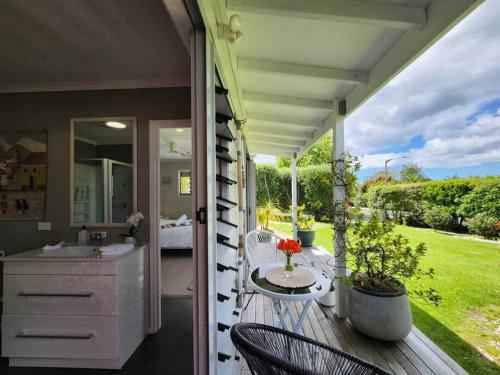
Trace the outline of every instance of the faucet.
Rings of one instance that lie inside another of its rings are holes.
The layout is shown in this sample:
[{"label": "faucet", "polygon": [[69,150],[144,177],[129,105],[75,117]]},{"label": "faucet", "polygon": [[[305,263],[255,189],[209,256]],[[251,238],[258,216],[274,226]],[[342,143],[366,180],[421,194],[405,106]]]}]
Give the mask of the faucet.
[{"label": "faucet", "polygon": [[103,244],[103,234],[100,232],[94,232],[89,235],[90,243],[94,245],[98,245],[102,246]]}]

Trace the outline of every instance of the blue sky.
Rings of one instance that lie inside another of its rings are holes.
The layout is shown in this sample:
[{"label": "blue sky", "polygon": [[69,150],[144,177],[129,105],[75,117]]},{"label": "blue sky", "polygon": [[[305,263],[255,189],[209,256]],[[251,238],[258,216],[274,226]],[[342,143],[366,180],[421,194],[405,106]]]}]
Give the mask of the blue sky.
[{"label": "blue sky", "polygon": [[[389,164],[391,171],[397,173],[401,167],[410,160],[422,166],[426,175],[435,179],[456,175],[460,176],[500,174],[500,21],[500,1],[489,0],[484,3],[346,119],[345,124],[346,148],[352,153],[359,156],[363,167],[360,173],[361,179],[383,169],[385,159],[396,158]],[[270,162],[272,158],[260,156],[255,160]]]}]

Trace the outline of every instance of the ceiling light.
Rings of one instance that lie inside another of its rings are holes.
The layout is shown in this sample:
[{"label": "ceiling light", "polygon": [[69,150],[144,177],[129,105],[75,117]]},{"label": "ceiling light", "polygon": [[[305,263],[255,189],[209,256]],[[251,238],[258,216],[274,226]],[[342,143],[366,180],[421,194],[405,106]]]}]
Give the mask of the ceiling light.
[{"label": "ceiling light", "polygon": [[185,130],[181,128],[176,128],[176,132],[181,133]]},{"label": "ceiling light", "polygon": [[122,129],[127,128],[127,125],[121,122],[111,121],[107,121],[105,124],[106,126],[117,129]]}]

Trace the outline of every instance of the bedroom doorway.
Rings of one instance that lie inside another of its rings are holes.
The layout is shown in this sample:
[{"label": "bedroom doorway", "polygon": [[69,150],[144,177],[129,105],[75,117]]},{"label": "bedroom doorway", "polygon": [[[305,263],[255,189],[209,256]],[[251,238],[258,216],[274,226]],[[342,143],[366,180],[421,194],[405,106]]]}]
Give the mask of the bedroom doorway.
[{"label": "bedroom doorway", "polygon": [[192,215],[193,211],[191,185],[192,155],[191,128],[185,127],[179,127],[171,128],[159,128],[159,157],[160,161],[159,186],[159,211],[160,218],[158,239],[161,261],[161,298],[193,298],[193,265],[192,252],[193,246]]},{"label": "bedroom doorway", "polygon": [[[194,209],[192,195],[191,172],[193,168],[191,120],[153,120],[149,121],[150,151],[150,220],[150,243],[152,256],[149,260],[150,266],[150,311],[151,333],[157,332],[162,327],[173,323],[164,320],[165,314],[186,314],[186,310],[193,314],[193,295],[195,291],[193,285],[193,232],[192,220]],[[192,340],[193,328],[191,324],[183,332],[181,327],[175,327],[176,332],[183,335],[186,340]]]}]

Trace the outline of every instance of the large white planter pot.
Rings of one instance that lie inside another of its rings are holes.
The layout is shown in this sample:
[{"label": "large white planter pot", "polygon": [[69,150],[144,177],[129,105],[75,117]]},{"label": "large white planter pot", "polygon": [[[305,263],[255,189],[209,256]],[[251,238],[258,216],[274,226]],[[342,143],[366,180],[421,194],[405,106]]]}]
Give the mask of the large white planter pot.
[{"label": "large white planter pot", "polygon": [[352,325],[358,330],[371,337],[381,340],[390,341],[394,341],[402,339],[407,336],[412,327],[412,315],[407,293],[384,295],[375,295],[354,287],[348,288],[348,305],[347,316]]},{"label": "large white planter pot", "polygon": [[324,306],[331,307],[333,307],[335,304],[335,292],[333,291],[331,291],[329,292],[323,296],[317,299],[317,302]]}]

